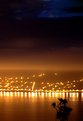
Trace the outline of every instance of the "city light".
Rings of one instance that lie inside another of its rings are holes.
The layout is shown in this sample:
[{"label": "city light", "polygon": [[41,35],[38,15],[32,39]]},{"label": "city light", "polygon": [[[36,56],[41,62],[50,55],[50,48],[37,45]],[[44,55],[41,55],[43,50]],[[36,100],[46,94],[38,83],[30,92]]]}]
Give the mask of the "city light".
[{"label": "city light", "polygon": [[[0,92],[39,92],[43,94],[42,92],[47,93],[52,93],[53,97],[54,95],[54,93],[59,92],[63,92],[61,93],[66,92],[64,93],[71,92],[83,92],[83,89],[78,89],[77,85],[78,83],[82,83],[82,81],[83,79],[79,80],[75,81],[77,80],[68,81],[64,82],[65,81],[60,81],[54,80],[50,81],[46,80],[45,82],[42,78],[42,81],[40,81],[42,77],[46,75],[47,74],[42,73],[37,75],[32,75],[31,77],[28,76],[29,77],[22,77],[24,76],[18,77],[0,77]],[[33,81],[32,78],[30,81],[30,78],[33,77]],[[36,79],[37,76],[37,81]],[[28,78],[29,80],[27,80]]]}]

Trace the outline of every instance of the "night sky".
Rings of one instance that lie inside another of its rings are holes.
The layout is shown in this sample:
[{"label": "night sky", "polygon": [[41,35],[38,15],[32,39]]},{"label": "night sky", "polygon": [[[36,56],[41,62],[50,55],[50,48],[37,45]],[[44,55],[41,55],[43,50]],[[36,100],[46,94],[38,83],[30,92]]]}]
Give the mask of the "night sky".
[{"label": "night sky", "polygon": [[78,3],[78,0],[76,1],[71,2],[71,0],[67,0],[62,2],[61,0],[56,1],[54,0],[45,1],[33,0],[14,1],[12,0],[10,1],[2,0],[0,6],[0,58],[0,69],[14,69],[45,70],[83,70],[83,8],[82,10],[83,2],[80,0]]}]

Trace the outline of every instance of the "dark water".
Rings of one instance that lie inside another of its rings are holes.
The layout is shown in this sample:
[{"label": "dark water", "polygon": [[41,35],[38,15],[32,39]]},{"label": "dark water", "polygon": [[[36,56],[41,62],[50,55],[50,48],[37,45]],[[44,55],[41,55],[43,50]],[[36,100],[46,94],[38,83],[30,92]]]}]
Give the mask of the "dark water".
[{"label": "dark water", "polygon": [[66,93],[67,94],[63,93],[59,93],[53,94],[55,93],[50,94],[52,93],[47,94],[41,93],[42,94],[26,93],[11,93],[13,92],[9,93],[1,93],[0,91],[0,120],[3,121],[58,121],[60,120],[56,119],[56,111],[52,108],[51,104],[54,100],[55,101],[58,103],[58,99],[56,98],[60,97],[64,98],[66,97],[69,101],[68,105],[73,108],[73,110],[70,115],[68,121],[82,121],[83,119],[83,115],[82,117],[83,111],[83,93],[68,93],[70,94]]}]

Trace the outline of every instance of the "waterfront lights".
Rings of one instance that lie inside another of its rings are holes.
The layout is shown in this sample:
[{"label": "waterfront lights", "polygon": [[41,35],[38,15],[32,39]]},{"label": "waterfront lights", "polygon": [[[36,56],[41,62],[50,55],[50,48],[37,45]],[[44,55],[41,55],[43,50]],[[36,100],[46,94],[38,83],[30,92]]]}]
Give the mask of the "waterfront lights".
[{"label": "waterfront lights", "polygon": [[[15,76],[17,77],[0,77],[0,93],[1,91],[4,92],[12,92],[10,91],[16,92],[20,91],[21,92],[45,92],[43,93],[48,92],[48,93],[51,92],[83,92],[83,89],[79,89],[78,84],[79,83],[81,83],[81,86],[83,82],[82,81],[83,79],[79,80],[65,81],[67,82],[61,81],[63,80],[57,81],[55,79],[53,80],[47,81],[49,80],[44,80],[41,78],[38,77],[42,77],[46,75],[43,73],[40,74],[36,75],[36,78],[35,77],[35,75],[31,75],[31,79],[28,75],[26,78],[22,76],[20,77]],[[34,78],[32,78],[33,76]]]}]

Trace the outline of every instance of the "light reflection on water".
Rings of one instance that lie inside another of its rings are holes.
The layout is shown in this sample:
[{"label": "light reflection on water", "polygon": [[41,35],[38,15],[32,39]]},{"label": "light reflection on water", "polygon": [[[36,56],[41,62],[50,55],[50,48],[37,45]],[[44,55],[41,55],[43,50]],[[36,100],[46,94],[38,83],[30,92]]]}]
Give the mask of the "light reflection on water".
[{"label": "light reflection on water", "polygon": [[[52,121],[58,121],[55,118],[55,113],[56,115],[55,109],[54,111],[51,105],[53,101],[57,101],[55,102],[58,103],[58,98],[66,98],[68,100],[69,104],[69,106],[73,108],[73,110],[68,121],[75,121],[82,120],[81,113],[83,110],[83,103],[82,105],[83,97],[83,93],[57,93],[59,92],[54,93],[54,92],[47,93],[41,92],[43,93],[37,92],[19,92],[0,92],[0,119],[3,121],[40,121],[47,121],[45,120]],[[81,116],[81,120],[80,118]]]},{"label": "light reflection on water", "polygon": [[83,102],[83,91],[81,94],[81,99]]},{"label": "light reflection on water", "polygon": [[36,97],[47,98],[45,97],[50,98],[66,98],[70,100],[71,101],[79,101],[79,96],[82,102],[83,100],[83,92],[81,93],[77,93],[79,92],[75,93],[70,92],[72,93],[70,93],[66,92],[68,93],[62,92],[61,93],[55,92],[57,93],[54,92],[50,93],[52,92],[47,93],[46,91],[46,93],[42,92],[0,92],[0,97],[19,97],[24,98],[22,97],[31,98],[38,98]]}]

